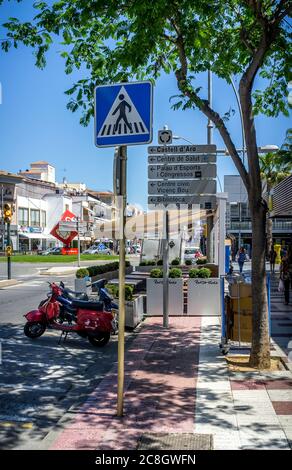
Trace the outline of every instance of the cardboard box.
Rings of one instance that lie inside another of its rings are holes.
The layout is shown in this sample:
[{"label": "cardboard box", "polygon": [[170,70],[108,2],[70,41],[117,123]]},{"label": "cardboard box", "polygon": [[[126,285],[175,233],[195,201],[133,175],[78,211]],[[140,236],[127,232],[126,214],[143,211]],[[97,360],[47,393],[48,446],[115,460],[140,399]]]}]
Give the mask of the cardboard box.
[{"label": "cardboard box", "polygon": [[234,329],[238,329],[238,323],[240,320],[240,328],[243,329],[251,329],[252,327],[252,316],[250,316],[234,314],[233,321],[233,327]]},{"label": "cardboard box", "polygon": [[244,297],[251,297],[252,295],[251,284],[243,283],[238,283],[234,284],[230,284],[229,287],[230,296],[233,298]]},{"label": "cardboard box", "polygon": [[[244,328],[240,329],[240,341],[242,342],[246,342],[250,343],[252,340],[252,330],[250,329],[242,329]],[[239,331],[237,328],[233,328],[232,331],[231,337],[230,339],[234,341],[239,341]]]},{"label": "cardboard box", "polygon": [[234,312],[250,311],[251,313],[252,309],[252,298],[250,297],[240,297],[236,298],[232,298],[231,301],[231,308]]}]

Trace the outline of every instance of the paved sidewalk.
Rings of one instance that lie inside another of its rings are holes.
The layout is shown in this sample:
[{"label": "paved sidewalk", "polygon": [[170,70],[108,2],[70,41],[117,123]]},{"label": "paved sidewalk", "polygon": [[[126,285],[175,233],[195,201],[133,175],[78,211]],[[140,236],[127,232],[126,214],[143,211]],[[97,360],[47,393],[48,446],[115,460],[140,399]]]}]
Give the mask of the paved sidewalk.
[{"label": "paved sidewalk", "polygon": [[229,372],[225,360],[218,347],[220,339],[220,330],[219,319],[215,317],[171,317],[169,330],[162,329],[162,318],[148,318],[141,328],[126,355],[125,396],[125,415],[122,419],[115,416],[116,408],[117,370],[116,365],[81,407],[66,415],[60,424],[64,426],[64,430],[47,438],[51,449],[100,449],[135,450],[139,439],[144,433],[193,433],[213,435],[214,449],[289,449],[292,444],[291,438],[292,424],[292,376],[290,371],[239,373]]},{"label": "paved sidewalk", "polygon": [[116,366],[79,410],[76,417],[72,422],[59,436],[53,445],[52,449],[117,449],[132,450],[136,448],[139,437],[145,432],[155,432],[180,433],[193,432],[193,422],[195,399],[195,390],[199,352],[199,340],[200,318],[170,318],[170,328],[166,330],[161,326],[162,318],[152,318],[147,320],[126,354],[125,381],[125,418],[116,418],[117,371]]}]

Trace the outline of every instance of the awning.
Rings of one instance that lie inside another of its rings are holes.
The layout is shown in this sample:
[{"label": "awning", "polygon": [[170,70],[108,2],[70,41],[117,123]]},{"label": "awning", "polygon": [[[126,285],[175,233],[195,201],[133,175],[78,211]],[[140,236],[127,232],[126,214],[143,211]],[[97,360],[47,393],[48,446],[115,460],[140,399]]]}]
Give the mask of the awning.
[{"label": "awning", "polygon": [[[160,235],[161,237],[163,230],[163,211],[159,210],[136,216],[127,218],[128,229],[134,231],[136,238],[146,238],[153,234]],[[169,234],[177,234],[178,232],[194,226],[204,217],[206,217],[206,212],[199,209],[197,211],[191,210],[169,210]],[[119,219],[114,220],[101,223],[97,222],[93,230],[95,236],[99,238],[104,238],[108,237],[114,239],[119,232]]]},{"label": "awning", "polygon": [[47,235],[42,233],[19,233],[19,237],[21,237],[29,239],[33,239],[50,240],[56,240],[55,238],[48,234]]}]

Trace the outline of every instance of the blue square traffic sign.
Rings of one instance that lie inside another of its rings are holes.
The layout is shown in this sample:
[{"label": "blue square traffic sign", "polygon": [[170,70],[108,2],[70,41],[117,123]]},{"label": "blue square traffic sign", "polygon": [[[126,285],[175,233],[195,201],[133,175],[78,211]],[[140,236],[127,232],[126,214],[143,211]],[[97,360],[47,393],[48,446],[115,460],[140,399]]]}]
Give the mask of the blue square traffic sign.
[{"label": "blue square traffic sign", "polygon": [[149,80],[140,82],[123,83],[97,86],[95,89],[95,145],[99,147],[106,147],[124,145],[129,145],[146,144],[152,142],[152,95],[153,97],[152,84]]}]

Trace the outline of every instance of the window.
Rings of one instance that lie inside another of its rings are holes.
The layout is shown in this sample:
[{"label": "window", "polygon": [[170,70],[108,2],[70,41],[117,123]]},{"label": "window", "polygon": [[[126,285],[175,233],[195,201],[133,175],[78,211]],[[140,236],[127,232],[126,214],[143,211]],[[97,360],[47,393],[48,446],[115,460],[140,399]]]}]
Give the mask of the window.
[{"label": "window", "polygon": [[40,225],[40,210],[31,209],[30,212],[30,217],[31,219],[30,226],[35,227],[39,227]]},{"label": "window", "polygon": [[44,227],[42,228],[46,227],[46,211],[42,210],[41,213],[41,227]]},{"label": "window", "polygon": [[18,212],[18,223],[19,225],[28,226],[29,224],[29,212],[27,208],[23,208],[19,207]]}]

